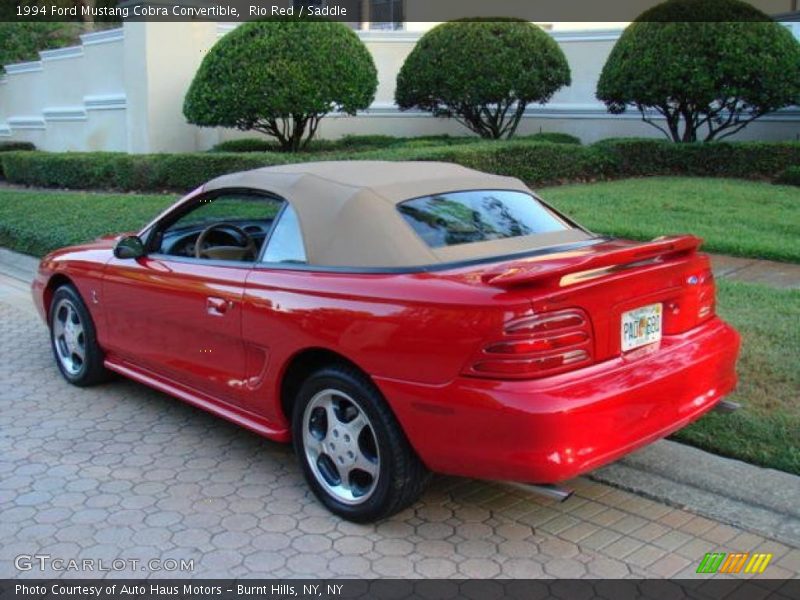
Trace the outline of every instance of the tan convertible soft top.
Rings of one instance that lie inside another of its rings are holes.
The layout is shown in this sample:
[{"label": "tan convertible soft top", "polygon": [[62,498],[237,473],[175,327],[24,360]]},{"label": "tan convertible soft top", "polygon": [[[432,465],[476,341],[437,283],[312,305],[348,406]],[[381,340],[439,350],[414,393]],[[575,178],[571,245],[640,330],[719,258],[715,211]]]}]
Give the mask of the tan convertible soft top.
[{"label": "tan convertible soft top", "polygon": [[536,248],[590,239],[589,234],[577,229],[430,249],[405,221],[395,205],[406,200],[447,192],[467,190],[514,190],[530,193],[529,189],[518,179],[487,174],[450,163],[430,162],[356,161],[332,161],[303,163],[270,167],[222,176],[208,183],[204,189],[247,188],[271,192],[289,201],[298,214],[309,264],[321,266],[374,267],[399,267],[433,265],[445,262],[470,260],[517,253]]}]

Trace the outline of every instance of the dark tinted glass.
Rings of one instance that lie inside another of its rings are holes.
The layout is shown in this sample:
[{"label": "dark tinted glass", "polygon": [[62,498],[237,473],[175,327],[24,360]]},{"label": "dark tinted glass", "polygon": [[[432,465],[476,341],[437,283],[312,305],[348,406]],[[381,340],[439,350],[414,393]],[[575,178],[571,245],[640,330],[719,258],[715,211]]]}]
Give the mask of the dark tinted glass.
[{"label": "dark tinted glass", "polygon": [[479,190],[450,193],[415,199],[397,205],[404,218],[431,248],[522,236],[564,230],[571,227],[530,195],[522,192],[489,190]]}]

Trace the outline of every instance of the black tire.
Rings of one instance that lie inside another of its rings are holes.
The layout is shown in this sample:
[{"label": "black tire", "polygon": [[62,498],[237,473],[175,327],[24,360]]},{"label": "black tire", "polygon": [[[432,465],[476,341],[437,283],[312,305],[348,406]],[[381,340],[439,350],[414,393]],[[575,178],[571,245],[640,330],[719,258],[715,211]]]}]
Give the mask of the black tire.
[{"label": "black tire", "polygon": [[[400,511],[414,503],[420,496],[431,475],[413,450],[393,414],[377,388],[367,377],[354,368],[344,365],[332,365],[313,373],[302,385],[294,402],[292,417],[293,446],[308,484],[319,500],[333,513],[347,520],[360,523],[377,521]],[[311,401],[320,394],[330,390],[336,390],[344,393],[367,417],[379,452],[377,479],[370,496],[360,504],[352,505],[341,501],[322,484],[307,458],[304,437],[304,424],[306,409]]]},{"label": "black tire", "polygon": [[[48,322],[50,333],[51,346],[57,367],[66,381],[80,387],[85,387],[108,381],[112,374],[103,366],[104,354],[97,342],[95,325],[85,304],[77,290],[72,285],[66,284],[60,287],[54,292],[50,307]],[[78,319],[82,332],[78,340],[84,355],[80,365],[76,365],[74,360],[72,369],[65,365],[65,361],[59,353],[59,345],[65,342],[57,340],[55,319],[64,320],[63,312],[69,306],[73,307]]]}]

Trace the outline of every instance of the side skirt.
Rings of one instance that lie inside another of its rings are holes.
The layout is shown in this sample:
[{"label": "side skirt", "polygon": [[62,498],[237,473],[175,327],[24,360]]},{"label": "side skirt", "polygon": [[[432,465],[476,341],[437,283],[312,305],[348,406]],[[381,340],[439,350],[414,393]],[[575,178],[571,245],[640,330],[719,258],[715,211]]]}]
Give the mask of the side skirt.
[{"label": "side skirt", "polygon": [[152,373],[123,362],[107,358],[104,362],[105,367],[130,379],[167,394],[252,431],[262,436],[277,442],[288,442],[291,438],[290,430],[284,428],[276,428],[265,419],[249,411],[222,402],[175,382],[161,378]]}]

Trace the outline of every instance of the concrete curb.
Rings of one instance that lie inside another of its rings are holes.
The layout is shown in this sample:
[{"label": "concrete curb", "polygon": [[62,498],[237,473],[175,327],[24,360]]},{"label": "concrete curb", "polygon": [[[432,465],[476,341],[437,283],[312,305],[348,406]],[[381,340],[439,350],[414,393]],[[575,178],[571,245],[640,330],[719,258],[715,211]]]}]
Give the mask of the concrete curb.
[{"label": "concrete curb", "polygon": [[[672,441],[662,440],[590,474],[591,478],[694,513],[764,535],[795,547],[800,547],[800,477],[722,457]],[[39,259],[0,248],[0,274],[28,284],[34,279]],[[30,304],[29,295],[22,301]]]},{"label": "concrete curb", "polygon": [[796,547],[800,545],[800,477],[772,469],[758,467],[741,461],[719,456],[673,441],[661,440],[617,462],[592,472],[591,478],[710,518],[761,534]]},{"label": "concrete curb", "polygon": [[765,285],[777,289],[800,289],[800,264],[785,263],[760,259],[753,259],[714,254],[709,254],[715,276],[729,280]]},{"label": "concrete curb", "polygon": [[38,269],[39,259],[28,255],[19,253],[0,247],[0,273],[30,284],[33,280]]}]

